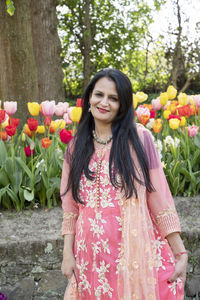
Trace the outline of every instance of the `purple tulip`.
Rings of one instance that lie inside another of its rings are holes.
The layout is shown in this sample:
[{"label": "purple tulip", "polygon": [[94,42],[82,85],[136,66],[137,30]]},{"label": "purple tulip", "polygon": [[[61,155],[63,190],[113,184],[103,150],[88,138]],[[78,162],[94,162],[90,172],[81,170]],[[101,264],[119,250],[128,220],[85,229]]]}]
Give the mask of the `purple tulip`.
[{"label": "purple tulip", "polygon": [[5,296],[1,291],[0,294],[0,300],[6,300],[7,298],[6,294]]}]

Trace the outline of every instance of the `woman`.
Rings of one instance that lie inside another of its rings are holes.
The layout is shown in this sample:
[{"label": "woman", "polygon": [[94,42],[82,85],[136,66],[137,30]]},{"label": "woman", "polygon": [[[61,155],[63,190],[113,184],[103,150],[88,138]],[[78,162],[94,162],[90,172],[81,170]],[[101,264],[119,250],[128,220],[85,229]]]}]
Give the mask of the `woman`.
[{"label": "woman", "polygon": [[96,74],[86,89],[82,116],[74,139],[66,151],[63,167],[61,186],[63,217],[62,233],[64,238],[62,273],[70,280],[65,295],[65,299],[91,300],[96,299],[103,300],[112,299],[116,300],[183,299],[187,260],[187,254],[179,234],[180,226],[174,203],[167,184],[158,155],[153,142],[150,132],[141,125],[136,125],[134,118],[131,83],[127,76],[115,69],[104,69]]}]

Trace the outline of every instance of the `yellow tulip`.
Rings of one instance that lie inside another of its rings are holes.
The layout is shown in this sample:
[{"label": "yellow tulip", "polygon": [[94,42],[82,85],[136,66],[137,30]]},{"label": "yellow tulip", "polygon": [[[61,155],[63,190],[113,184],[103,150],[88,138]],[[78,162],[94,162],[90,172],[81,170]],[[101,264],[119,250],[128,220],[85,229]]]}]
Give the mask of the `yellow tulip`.
[{"label": "yellow tulip", "polygon": [[160,103],[162,106],[166,105],[168,101],[168,96],[167,92],[163,92],[165,93],[161,93],[159,97]]},{"label": "yellow tulip", "polygon": [[138,105],[138,101],[136,96],[137,95],[133,94],[133,106],[135,110],[137,106]]},{"label": "yellow tulip", "polygon": [[194,106],[194,100],[192,96],[190,96],[189,99],[191,105]]},{"label": "yellow tulip", "polygon": [[167,90],[168,98],[170,100],[176,99],[175,98],[177,94],[177,90],[171,85],[170,85]]},{"label": "yellow tulip", "polygon": [[62,119],[60,120],[58,120],[56,121],[57,125],[57,129],[59,126],[60,129],[64,129],[66,125],[66,122]]},{"label": "yellow tulip", "polygon": [[187,105],[187,94],[183,93],[180,93],[178,96],[178,100],[179,104],[185,106],[183,105]]},{"label": "yellow tulip", "polygon": [[180,125],[181,127],[185,126],[186,122],[186,119],[183,115],[181,118]]},{"label": "yellow tulip", "polygon": [[174,130],[179,128],[180,124],[180,120],[178,119],[171,119],[170,118],[169,123],[170,128]]},{"label": "yellow tulip", "polygon": [[169,110],[172,114],[176,113],[177,106],[175,104],[171,104],[167,106],[167,110]]},{"label": "yellow tulip", "polygon": [[25,142],[26,138],[26,136],[24,132],[22,134],[22,141]]},{"label": "yellow tulip", "polygon": [[77,122],[77,124],[80,120],[82,112],[82,107],[74,107],[71,112],[71,116],[70,116],[72,121],[75,122]]},{"label": "yellow tulip", "polygon": [[28,102],[27,107],[28,105],[28,109],[31,115],[33,116],[37,116],[39,114],[40,110],[40,104],[39,104],[36,102]]},{"label": "yellow tulip", "polygon": [[135,96],[136,96],[137,102],[140,103],[146,101],[148,97],[148,95],[143,92],[137,92]]},{"label": "yellow tulip", "polygon": [[171,111],[167,110],[166,109],[163,113],[164,118],[167,119],[168,119],[170,114],[171,114]]},{"label": "yellow tulip", "polygon": [[59,123],[55,121],[51,121],[50,127],[50,131],[51,133],[56,132],[57,129],[59,124],[57,124]]},{"label": "yellow tulip", "polygon": [[2,128],[4,128],[9,125],[8,122],[9,118],[8,118],[1,124]]},{"label": "yellow tulip", "polygon": [[44,134],[45,132],[45,126],[43,125],[41,125],[37,127],[37,131],[35,131],[41,134]]}]

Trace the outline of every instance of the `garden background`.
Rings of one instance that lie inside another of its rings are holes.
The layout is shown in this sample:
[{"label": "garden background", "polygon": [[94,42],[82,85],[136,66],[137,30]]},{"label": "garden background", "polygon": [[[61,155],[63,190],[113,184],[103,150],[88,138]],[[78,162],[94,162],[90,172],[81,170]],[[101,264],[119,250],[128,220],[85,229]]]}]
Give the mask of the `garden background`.
[{"label": "garden background", "polygon": [[[149,1],[107,0],[14,0],[2,0],[0,4],[0,148],[0,210],[4,212],[9,211],[15,214],[20,211],[47,209],[60,205],[59,191],[63,157],[66,147],[73,136],[81,116],[83,102],[82,98],[83,92],[91,77],[102,68],[113,67],[121,70],[127,74],[131,80],[134,89],[133,100],[136,121],[149,128],[154,138],[172,194],[176,196],[189,197],[194,196],[199,198],[200,190],[200,39],[200,20],[193,15],[198,9],[198,1],[193,4],[193,8],[188,0],[153,0]],[[163,10],[167,24],[163,30],[158,22],[162,22]]]}]

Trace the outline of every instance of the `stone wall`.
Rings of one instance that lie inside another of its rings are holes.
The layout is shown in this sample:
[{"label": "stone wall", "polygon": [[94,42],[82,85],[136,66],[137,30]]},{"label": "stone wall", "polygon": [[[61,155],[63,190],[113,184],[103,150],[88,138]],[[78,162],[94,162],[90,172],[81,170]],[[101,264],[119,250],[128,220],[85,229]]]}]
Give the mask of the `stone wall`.
[{"label": "stone wall", "polygon": [[[60,207],[49,210],[42,210],[38,209],[31,211],[24,211],[19,213],[11,212],[0,212],[0,291],[9,296],[8,299],[19,300],[51,300],[62,299],[67,283],[66,279],[62,275],[60,270],[62,257],[63,240],[61,236],[61,232],[62,212]],[[176,198],[175,201],[180,218],[182,227],[182,235],[185,245],[189,252],[189,258],[187,282],[185,289],[186,299],[200,299],[200,217],[200,197],[194,198]]]}]

